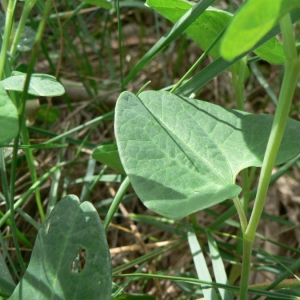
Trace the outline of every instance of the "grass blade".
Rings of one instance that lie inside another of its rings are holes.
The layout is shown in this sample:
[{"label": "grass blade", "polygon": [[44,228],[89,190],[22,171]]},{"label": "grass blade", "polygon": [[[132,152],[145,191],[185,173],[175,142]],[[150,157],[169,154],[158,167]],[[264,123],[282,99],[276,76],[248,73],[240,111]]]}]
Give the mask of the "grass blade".
[{"label": "grass blade", "polygon": [[[200,245],[197,239],[197,237],[193,229],[189,228],[188,236],[188,240],[193,259],[198,276],[199,279],[209,282],[212,282],[212,279],[208,269],[204,255]],[[216,291],[212,288],[208,286],[204,285],[202,285],[204,297],[206,299],[217,300],[218,298]]]}]

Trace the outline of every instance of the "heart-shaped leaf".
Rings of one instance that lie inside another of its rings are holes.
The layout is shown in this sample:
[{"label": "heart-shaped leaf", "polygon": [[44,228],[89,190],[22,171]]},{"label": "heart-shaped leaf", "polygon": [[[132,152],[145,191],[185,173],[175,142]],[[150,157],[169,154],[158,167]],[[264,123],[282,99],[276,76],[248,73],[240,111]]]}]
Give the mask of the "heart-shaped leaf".
[{"label": "heart-shaped leaf", "polygon": [[[214,40],[222,31],[232,19],[232,15],[228,12],[210,7],[203,13],[187,28],[186,32],[190,37],[194,39],[201,49],[206,50],[212,44]],[[174,23],[178,21],[182,15],[186,13],[193,5],[193,4],[183,0],[147,0],[147,4],[168,19]],[[273,64],[283,64],[285,60],[285,56],[283,47],[279,41],[274,37],[254,51],[259,56],[263,59]],[[220,56],[220,39],[210,51],[211,56],[216,59]],[[232,46],[230,45],[229,49],[231,50]]]},{"label": "heart-shaped leaf", "polygon": [[[111,278],[111,264],[109,251],[103,227],[97,212],[94,208],[91,203],[87,202],[80,203],[77,197],[73,195],[69,195],[60,201],[55,207],[48,218],[43,224],[38,234],[29,265],[23,277],[9,300],[32,299],[97,299],[110,300],[112,283]],[[74,261],[77,256],[85,252],[85,263],[83,267],[78,269],[74,266]]]},{"label": "heart-shaped leaf", "polygon": [[299,0],[263,0],[265,1],[257,0],[249,0],[244,3],[233,18],[226,32],[222,41],[220,50],[223,57],[228,60],[232,60],[236,57],[250,49],[257,44],[258,41],[262,38],[278,23],[282,16],[300,6]]},{"label": "heart-shaped leaf", "polygon": [[[32,74],[28,91],[29,94],[37,96],[50,97],[59,96],[64,94],[65,90],[63,86],[57,81],[55,77],[47,74]],[[12,72],[12,76],[5,79],[1,81],[2,86],[7,90],[12,90],[22,92],[24,88],[24,85],[27,74],[17,71]]]},{"label": "heart-shaped leaf", "polygon": [[[236,197],[242,189],[235,184],[237,174],[243,169],[250,166],[261,166],[273,119],[271,115],[257,115],[223,108],[203,101],[191,99],[164,92],[147,91],[142,93],[137,98],[133,93],[125,92],[120,95],[116,107],[115,131],[121,160],[125,170],[130,179],[137,194],[147,207],[158,213],[171,218],[180,218],[218,203],[226,199]],[[289,120],[276,163],[280,164],[295,156],[300,152],[300,122]]]},{"label": "heart-shaped leaf", "polygon": [[9,97],[8,96],[6,91],[0,83],[0,128],[2,129],[0,132],[0,145],[3,145],[9,142],[14,138],[15,138],[18,132],[19,123],[18,122],[18,113],[16,108]]}]

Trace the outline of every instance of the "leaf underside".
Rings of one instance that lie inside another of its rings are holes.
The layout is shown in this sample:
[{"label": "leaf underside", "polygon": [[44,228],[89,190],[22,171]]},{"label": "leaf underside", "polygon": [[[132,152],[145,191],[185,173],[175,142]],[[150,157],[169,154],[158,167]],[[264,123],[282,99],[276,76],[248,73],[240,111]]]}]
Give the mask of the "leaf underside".
[{"label": "leaf underside", "polygon": [[[181,97],[165,92],[148,91],[141,93],[138,98],[132,93],[124,92],[120,95],[116,107],[115,131],[121,160],[125,170],[130,179],[137,194],[148,208],[162,215],[173,218],[181,218],[192,213],[237,196],[242,189],[235,184],[236,176],[242,169],[252,166],[261,166],[273,119],[271,115],[258,115],[227,109],[202,101]],[[285,162],[298,154],[300,147],[300,122],[289,120],[282,144],[276,162],[278,164]]]}]

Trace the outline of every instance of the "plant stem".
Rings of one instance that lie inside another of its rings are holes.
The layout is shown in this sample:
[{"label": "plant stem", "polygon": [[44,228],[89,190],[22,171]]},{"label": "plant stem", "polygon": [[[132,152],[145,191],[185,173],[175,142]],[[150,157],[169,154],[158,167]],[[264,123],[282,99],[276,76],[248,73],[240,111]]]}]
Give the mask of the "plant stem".
[{"label": "plant stem", "polygon": [[250,268],[251,252],[252,244],[254,240],[257,227],[259,223],[264,206],[270,180],[271,174],[282,139],[285,129],[292,101],[300,70],[300,60],[297,56],[293,34],[293,30],[289,14],[287,14],[281,19],[280,23],[284,44],[284,48],[287,59],[285,65],[285,71],[278,103],[264,158],[261,171],[256,199],[250,219],[249,224],[244,234],[244,244],[243,267],[241,282],[240,300],[246,300],[247,296],[248,280]]},{"label": "plant stem", "polygon": [[[264,205],[272,170],[275,163],[276,158],[282,139],[286,125],[292,101],[300,70],[300,60],[297,56],[292,58],[288,58],[285,64],[285,71],[277,108],[270,135],[262,167],[260,179],[259,181],[257,195],[253,210],[249,223],[249,225],[245,233],[248,239],[254,240],[255,233],[257,228]],[[292,31],[292,26],[288,15],[281,20],[281,26],[285,27],[290,24]],[[284,35],[284,30],[282,30],[282,31]]]},{"label": "plant stem", "polygon": [[253,242],[252,240],[248,240],[244,234],[243,243],[243,253],[242,268],[240,290],[240,300],[247,300],[248,284],[250,274],[250,270],[252,253],[252,248]]}]

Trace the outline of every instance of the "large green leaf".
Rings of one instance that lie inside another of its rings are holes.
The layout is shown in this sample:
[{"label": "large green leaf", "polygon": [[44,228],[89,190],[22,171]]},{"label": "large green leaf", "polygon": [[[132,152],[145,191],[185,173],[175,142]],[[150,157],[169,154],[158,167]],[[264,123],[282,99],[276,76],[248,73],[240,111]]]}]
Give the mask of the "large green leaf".
[{"label": "large green leaf", "polygon": [[250,49],[276,25],[282,16],[300,6],[300,0],[263,0],[265,1],[257,0],[249,0],[244,3],[235,15],[224,36],[220,50],[223,57],[228,60],[233,60],[234,58]]},{"label": "large green leaf", "polygon": [[[222,31],[225,28],[232,18],[230,13],[210,7],[203,13],[186,29],[186,33],[195,40],[198,45],[204,50],[208,49],[215,39]],[[182,0],[147,0],[148,5],[156,10],[166,18],[175,23],[193,6],[193,3]],[[274,37],[266,43],[255,50],[255,53],[268,62],[275,64],[284,64],[285,58],[283,48],[280,42]],[[211,49],[210,54],[215,59],[220,56],[220,41],[218,41],[215,46]]]},{"label": "large green leaf", "polygon": [[[234,183],[237,175],[242,169],[251,166],[261,166],[273,118],[269,115],[256,115],[227,109],[202,101],[181,97],[165,92],[148,91],[141,93],[138,98],[133,93],[125,92],[120,95],[116,107],[115,133],[122,163],[127,174],[130,178],[135,191],[147,207],[158,213],[168,217],[179,218],[221,202],[226,199],[236,197],[242,189]],[[300,153],[300,123],[293,120],[289,120],[284,138],[276,162],[277,164],[282,163]]]},{"label": "large green leaf", "polygon": [[[47,74],[32,74],[28,91],[29,94],[37,96],[50,97],[59,96],[65,93],[64,87],[57,81],[55,77]],[[3,87],[7,90],[12,90],[22,92],[24,88],[24,85],[27,74],[17,71],[12,72],[12,76],[0,81]]]},{"label": "large green leaf", "polygon": [[16,108],[9,97],[8,96],[5,89],[0,85],[0,129],[1,127],[0,136],[0,145],[3,145],[11,141],[17,135],[18,131],[19,124],[18,119],[18,113]]},{"label": "large green leaf", "polygon": [[[111,264],[109,251],[104,231],[97,212],[94,208],[91,203],[87,202],[80,203],[77,197],[73,195],[69,195],[63,199],[58,203],[40,229],[38,234],[29,265],[21,281],[10,298],[10,300],[31,299],[48,299],[67,300],[71,299],[76,300],[89,299],[93,300],[104,299],[111,299]],[[80,250],[85,250],[85,262],[84,267],[77,272],[74,268],[74,261]]]}]

